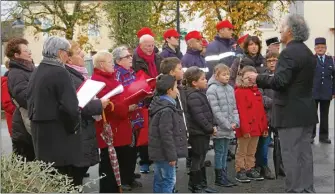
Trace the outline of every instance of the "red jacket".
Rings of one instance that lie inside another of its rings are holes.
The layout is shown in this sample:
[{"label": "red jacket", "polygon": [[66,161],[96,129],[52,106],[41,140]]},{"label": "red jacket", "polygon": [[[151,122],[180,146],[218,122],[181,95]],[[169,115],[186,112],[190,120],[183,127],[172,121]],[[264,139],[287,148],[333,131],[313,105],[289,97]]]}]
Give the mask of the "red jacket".
[{"label": "red jacket", "polygon": [[[113,145],[116,147],[121,146],[130,145],[132,141],[132,130],[131,123],[129,117],[129,105],[122,103],[124,98],[122,94],[114,96],[110,99],[114,106],[114,111],[111,111],[112,106],[108,106],[103,110],[105,111],[106,119],[110,124],[112,128],[113,134]],[[115,79],[115,74],[113,73],[104,72],[100,70],[95,68],[91,79],[94,80],[104,82],[106,85],[104,89],[98,93],[97,97],[100,98],[116,87],[121,84]],[[103,119],[95,123],[97,139],[99,148],[104,148],[108,146],[104,141],[100,135],[103,129]]]},{"label": "red jacket", "polygon": [[268,123],[265,110],[264,108],[262,96],[258,88],[256,86],[252,87],[236,87],[235,91],[235,95],[237,107],[239,114],[240,124],[240,128],[236,129],[236,138],[242,137],[245,133],[250,133],[251,137],[261,136],[263,132],[268,130]]},{"label": "red jacket", "polygon": [[8,79],[7,76],[3,76],[2,78],[1,76],[1,106],[4,111],[5,111],[5,115],[8,129],[10,136],[12,136],[12,119],[14,111],[16,108],[14,104],[12,103],[11,98],[8,91],[7,80]]}]

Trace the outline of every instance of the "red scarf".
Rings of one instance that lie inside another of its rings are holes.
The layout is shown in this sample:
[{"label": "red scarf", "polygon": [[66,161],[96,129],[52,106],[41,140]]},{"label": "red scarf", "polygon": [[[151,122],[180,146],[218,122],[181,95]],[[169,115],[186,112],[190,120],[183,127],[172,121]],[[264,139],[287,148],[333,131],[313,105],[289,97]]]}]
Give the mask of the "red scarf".
[{"label": "red scarf", "polygon": [[154,78],[158,76],[158,73],[156,68],[155,59],[155,54],[153,51],[151,55],[149,55],[145,54],[142,49],[141,49],[139,45],[136,50],[137,53],[140,58],[144,59],[144,61],[148,64],[148,68],[150,76]]}]

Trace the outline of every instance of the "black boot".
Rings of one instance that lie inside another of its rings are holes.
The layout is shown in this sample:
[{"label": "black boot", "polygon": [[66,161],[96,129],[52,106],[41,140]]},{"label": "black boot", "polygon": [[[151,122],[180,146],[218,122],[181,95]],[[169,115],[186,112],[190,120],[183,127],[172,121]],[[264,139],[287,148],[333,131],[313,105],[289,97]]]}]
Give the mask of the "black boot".
[{"label": "black boot", "polygon": [[216,193],[219,192],[207,186],[207,181],[206,168],[204,167],[202,168],[201,169],[201,185],[203,189],[204,192],[207,193]]},{"label": "black boot", "polygon": [[189,174],[189,178],[188,189],[193,193],[202,193],[204,192],[201,185],[201,171],[190,171]]},{"label": "black boot", "polygon": [[226,169],[222,169],[222,176],[224,180],[225,180],[233,186],[237,186],[238,185],[236,181],[234,180],[229,179],[228,177],[227,168]]},{"label": "black boot", "polygon": [[232,184],[228,182],[228,180],[223,177],[223,172],[225,172],[221,169],[215,169],[215,185],[225,187],[230,187],[234,186]]}]

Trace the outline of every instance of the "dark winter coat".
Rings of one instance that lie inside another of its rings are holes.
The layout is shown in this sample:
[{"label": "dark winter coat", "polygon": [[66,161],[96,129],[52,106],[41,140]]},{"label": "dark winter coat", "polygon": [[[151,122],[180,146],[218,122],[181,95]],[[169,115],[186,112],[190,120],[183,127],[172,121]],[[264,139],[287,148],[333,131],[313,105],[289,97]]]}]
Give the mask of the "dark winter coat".
[{"label": "dark winter coat", "polygon": [[[20,107],[27,109],[27,97],[26,99],[27,89],[30,77],[34,69],[35,66],[29,67],[21,62],[14,60],[10,60],[9,65],[9,70],[7,83],[8,85],[8,89],[10,96],[16,100]],[[17,107],[15,112],[14,110],[12,125],[12,141],[14,142],[19,141],[23,141],[30,145],[32,144],[32,140],[31,136],[26,129],[23,123],[22,117],[20,112]]]},{"label": "dark winter coat", "polygon": [[229,83],[234,87],[235,85],[237,74],[239,69],[241,69],[245,66],[251,66],[255,67],[258,73],[264,73],[266,70],[266,59],[260,54],[254,57],[252,57],[249,55],[244,54],[244,55],[235,59],[231,67],[231,74]]},{"label": "dark winter coat", "polygon": [[[137,54],[136,49],[133,54],[133,58],[132,65],[133,65],[132,67],[133,69],[136,73],[141,70],[145,72],[147,75],[152,76],[149,74],[149,70],[147,62],[143,59]],[[159,54],[155,53],[155,63],[158,74],[160,73],[160,66],[162,59],[162,58]]]},{"label": "dark winter coat", "polygon": [[311,51],[303,42],[294,40],[289,42],[284,50],[280,54],[276,67],[275,72],[273,76],[265,75],[258,75],[256,81],[259,88],[269,88],[275,90],[273,101],[273,107],[271,121],[272,127],[279,128],[287,128],[307,126],[315,125],[318,121],[315,101],[312,96],[313,79],[317,62],[315,57]]},{"label": "dark winter coat", "polygon": [[232,46],[237,42],[233,39],[227,39],[221,38],[217,35],[216,35],[213,42],[212,42],[208,45],[206,49],[205,58],[209,72],[207,75],[207,79],[210,79],[212,76],[214,68],[217,64],[222,63],[226,64],[230,68],[233,62],[236,57],[236,51],[234,47]]},{"label": "dark winter coat", "polygon": [[200,54],[201,52],[202,51],[198,51],[191,49],[187,49],[186,53],[183,57],[182,60],[182,65],[185,69],[186,68],[193,66],[196,66],[200,68],[205,68],[206,66],[206,62],[204,57]]},{"label": "dark winter coat", "polygon": [[332,99],[332,95],[335,95],[335,66],[333,57],[325,55],[325,59],[323,63],[318,56],[315,56],[316,60],[317,58],[317,63],[315,71],[313,89],[313,98],[317,100],[330,100]]},{"label": "dark winter coat", "polygon": [[185,124],[183,120],[182,111],[176,108],[176,107],[173,103],[166,99],[161,98],[160,96],[156,96],[151,103],[149,109],[150,122],[149,125],[149,143],[148,147],[149,151],[149,156],[150,160],[157,161],[177,161],[178,158],[183,158],[187,157],[188,152],[187,147],[188,147]]},{"label": "dark winter coat", "polygon": [[33,143],[34,141],[34,148],[37,159],[47,162],[54,162],[55,166],[77,165],[81,163],[82,155],[82,150],[80,124],[80,112],[75,88],[69,73],[61,63],[56,59],[44,57],[37,69],[33,73],[29,82],[27,91],[28,103],[28,113],[31,120]]},{"label": "dark winter coat", "polygon": [[163,59],[169,57],[176,57],[180,59],[180,61],[183,57],[183,54],[181,53],[179,49],[174,50],[167,45],[169,44],[164,44],[162,51],[160,54],[160,55]]},{"label": "dark winter coat", "polygon": [[[82,151],[83,155],[79,165],[85,167],[93,166],[99,162],[99,158],[98,147],[96,137],[95,121],[92,116],[101,115],[103,110],[101,102],[98,98],[97,100],[92,100],[82,109],[81,114],[82,119],[81,120],[81,138]],[[69,73],[73,81],[76,91],[82,85],[85,79],[79,72],[69,66],[65,66]]]}]

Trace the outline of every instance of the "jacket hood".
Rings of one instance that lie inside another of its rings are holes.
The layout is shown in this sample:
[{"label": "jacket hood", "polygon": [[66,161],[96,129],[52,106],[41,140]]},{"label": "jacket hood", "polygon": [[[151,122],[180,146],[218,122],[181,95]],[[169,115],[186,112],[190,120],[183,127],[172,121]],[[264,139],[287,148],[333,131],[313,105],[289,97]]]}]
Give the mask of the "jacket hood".
[{"label": "jacket hood", "polygon": [[242,76],[241,75],[237,75],[236,80],[235,86],[239,88],[248,88],[251,86],[247,86],[242,80]]},{"label": "jacket hood", "polygon": [[208,83],[208,87],[210,87],[212,85],[225,86],[223,84],[215,79],[214,75],[209,79]]},{"label": "jacket hood", "polygon": [[160,96],[155,96],[150,104],[149,109],[149,113],[150,117],[151,117],[158,112],[163,109],[168,107],[175,111],[177,110],[175,105],[172,104],[172,103],[165,99],[161,99]]}]

